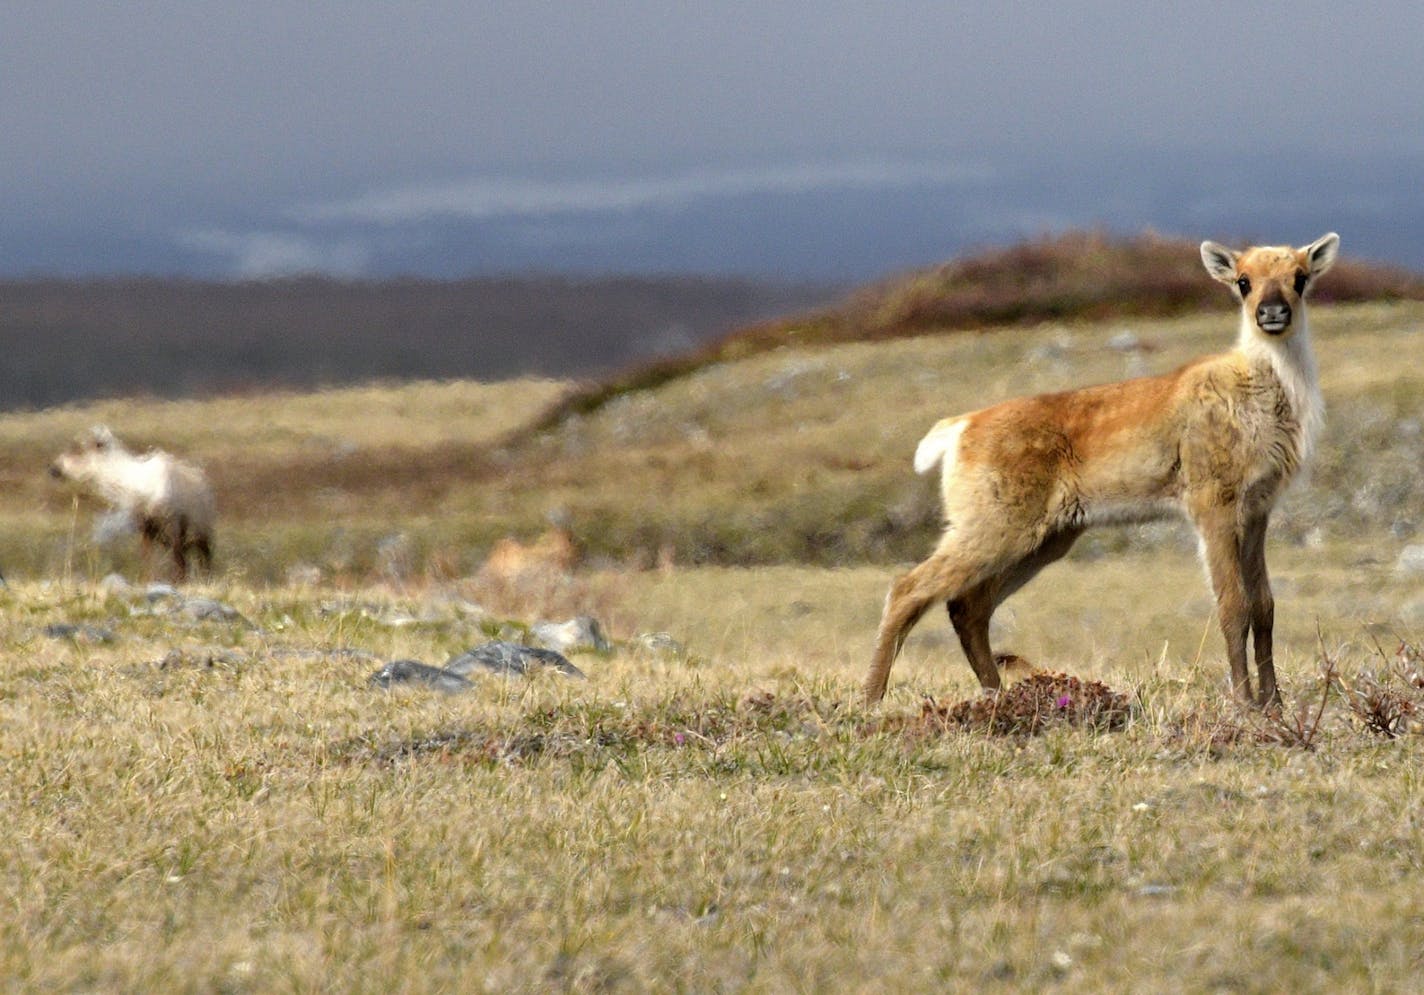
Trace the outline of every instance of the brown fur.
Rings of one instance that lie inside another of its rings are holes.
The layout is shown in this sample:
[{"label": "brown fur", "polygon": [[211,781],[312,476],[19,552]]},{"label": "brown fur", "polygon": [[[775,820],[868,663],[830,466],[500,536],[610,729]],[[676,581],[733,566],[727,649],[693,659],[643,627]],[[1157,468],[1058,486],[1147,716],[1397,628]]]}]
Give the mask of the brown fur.
[{"label": "brown fur", "polygon": [[1234,688],[1250,699],[1245,640],[1252,632],[1262,705],[1279,701],[1272,657],[1273,605],[1263,553],[1267,519],[1276,499],[1309,453],[1321,412],[1301,299],[1310,282],[1333,263],[1338,237],[1330,235],[1302,249],[1256,248],[1237,255],[1212,243],[1203,243],[1203,259],[1212,275],[1236,289],[1243,308],[1240,341],[1231,352],[1201,359],[1164,375],[1014,400],[939,423],[925,440],[953,439],[932,450],[933,462],[943,462],[941,491],[947,528],[933,554],[890,586],[865,690],[868,703],[882,698],[893,661],[910,630],[932,604],[943,600],[967,658],[983,687],[998,688],[1001,682],[988,634],[992,611],[1044,567],[1064,555],[1084,530],[1096,524],[1152,520],[1174,512],[1184,514],[1198,531],[1204,560],[1218,604]]}]

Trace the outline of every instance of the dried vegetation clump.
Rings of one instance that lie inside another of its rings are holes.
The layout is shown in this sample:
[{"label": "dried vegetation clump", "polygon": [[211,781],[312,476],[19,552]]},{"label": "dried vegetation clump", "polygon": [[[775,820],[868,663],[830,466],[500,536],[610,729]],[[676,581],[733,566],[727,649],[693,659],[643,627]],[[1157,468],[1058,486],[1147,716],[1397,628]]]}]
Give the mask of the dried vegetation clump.
[{"label": "dried vegetation clump", "polygon": [[904,717],[896,724],[909,731],[934,733],[953,729],[980,730],[993,735],[1036,735],[1056,726],[1076,726],[1102,731],[1118,731],[1125,728],[1132,711],[1129,696],[1098,681],[1081,679],[1065,673],[1037,673],[999,691],[986,691],[952,705],[941,705],[930,699],[925,702],[918,716]]},{"label": "dried vegetation clump", "polygon": [[1352,679],[1340,681],[1346,703],[1351,713],[1368,731],[1390,739],[1409,733],[1424,732],[1424,656],[1418,648],[1402,641],[1392,661],[1381,648],[1379,652],[1385,664],[1376,670],[1363,670]]}]

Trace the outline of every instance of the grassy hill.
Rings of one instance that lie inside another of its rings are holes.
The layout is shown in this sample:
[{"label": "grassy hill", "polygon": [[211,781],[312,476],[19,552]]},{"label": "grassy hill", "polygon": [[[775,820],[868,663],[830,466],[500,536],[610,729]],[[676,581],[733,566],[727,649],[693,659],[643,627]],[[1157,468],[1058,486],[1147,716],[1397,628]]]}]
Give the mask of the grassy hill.
[{"label": "grassy hill", "polygon": [[[1197,243],[1150,233],[1131,238],[1091,232],[1071,232],[970,255],[860,289],[835,306],[763,322],[731,333],[696,350],[635,366],[570,393],[536,423],[542,429],[571,413],[585,412],[626,391],[654,386],[712,363],[740,359],[778,348],[893,339],[948,332],[1022,328],[1049,322],[1087,322],[1181,315],[1220,308],[1224,299],[1218,284],[1203,278]],[[1317,303],[1424,300],[1424,277],[1405,270],[1344,259],[1314,293]]]},{"label": "grassy hill", "polygon": [[[864,342],[761,337],[741,355],[710,354],[659,380],[620,387],[531,431],[576,385],[544,380],[388,384],[308,393],[256,393],[203,401],[118,400],[0,416],[0,813],[15,841],[0,862],[10,906],[0,929],[0,975],[33,990],[912,990],[1409,990],[1424,946],[1420,816],[1424,809],[1424,576],[1400,557],[1424,530],[1424,303],[1404,298],[1318,305],[1311,316],[1329,414],[1314,469],[1277,512],[1268,549],[1277,601],[1277,659],[1288,707],[1278,718],[1239,711],[1227,697],[1220,639],[1190,535],[1173,524],[1094,533],[996,615],[995,647],[1125,692],[1133,712],[1117,733],[1055,721],[1042,735],[1001,735],[940,720],[977,691],[942,612],[915,630],[877,711],[857,698],[884,592],[900,561],[921,556],[937,532],[933,483],[911,473],[913,445],[935,419],[1005,397],[1161,370],[1232,341],[1235,319],[1222,292],[1207,309],[1055,318],[970,332],[928,328]],[[130,547],[100,548],[89,538],[89,513],[43,477],[44,466],[73,432],[102,419],[135,445],[163,445],[205,463],[219,491],[218,576],[184,592],[224,603],[233,614],[186,612],[187,601],[99,583],[111,569],[142,575]],[[574,656],[588,680],[488,678],[462,694],[371,688],[367,677],[389,659],[438,663],[492,636],[584,612],[601,619],[613,648]],[[477,567],[497,537],[539,533],[551,516],[567,522],[590,556],[579,572],[512,586],[481,577]],[[1386,712],[1400,719],[1391,739],[1370,723]]]},{"label": "grassy hill", "polygon": [[[935,419],[1007,397],[1165,370],[1198,354],[1227,347],[1235,333],[1230,299],[1199,270],[1195,247],[1148,237],[1121,243],[1078,234],[972,258],[864,291],[836,310],[747,329],[711,349],[591,385],[538,381],[399,385],[301,394],[238,394],[211,402],[117,401],[0,417],[0,562],[13,572],[51,572],[76,549],[71,501],[43,478],[42,469],[72,433],[91,421],[107,420],[136,446],[162,445],[206,462],[219,490],[224,558],[255,579],[275,579],[298,560],[353,579],[372,569],[379,543],[405,533],[418,564],[466,573],[500,535],[537,533],[552,515],[568,518],[590,554],[609,563],[645,563],[668,551],[682,564],[728,564],[884,562],[918,557],[938,528],[933,486],[907,470],[914,443]],[[1407,534],[1424,520],[1413,436],[1420,376],[1391,361],[1412,349],[1421,313],[1417,278],[1343,262],[1322,284],[1313,314],[1330,417],[1312,484],[1294,489],[1281,525],[1291,541],[1373,526]],[[990,324],[1012,279],[1034,290],[1015,324]],[[1115,316],[1101,317],[1106,298],[1093,276],[1121,292]],[[1171,279],[1128,286],[1128,278],[1158,265]],[[926,301],[933,299],[941,325],[925,325]],[[1373,304],[1330,303],[1370,295],[1382,299]],[[1198,296],[1210,302],[1173,317]],[[1125,541],[1111,532],[1099,544]]]},{"label": "grassy hill", "polygon": [[[794,562],[827,566],[917,558],[938,531],[934,482],[913,475],[908,460],[919,437],[938,418],[1014,395],[1104,381],[1171,366],[1231,342],[1232,319],[1222,315],[1051,325],[999,334],[926,336],[882,342],[773,350],[736,362],[715,362],[654,388],[630,392],[536,435],[516,431],[561,396],[569,385],[546,381],[401,385],[300,395],[260,395],[207,402],[118,401],[0,418],[0,562],[12,575],[52,574],[75,556],[89,557],[96,568],[126,560],[95,552],[87,540],[88,510],[75,519],[71,498],[45,478],[42,470],[75,431],[93,421],[106,420],[136,446],[161,445],[206,463],[219,493],[221,559],[253,580],[276,580],[299,561],[354,581],[374,570],[381,541],[404,533],[419,568],[458,575],[472,571],[496,538],[541,532],[551,515],[567,518],[591,557],[610,564],[647,564],[668,551],[682,564],[746,565]],[[1424,304],[1402,303],[1318,307],[1313,316],[1329,417],[1311,479],[1290,491],[1276,529],[1286,542],[1372,533],[1395,545],[1424,525],[1419,426],[1424,374],[1396,361],[1416,349]],[[1130,534],[1110,531],[1087,539],[1076,556],[1131,541]],[[1126,331],[1140,344],[1127,352],[1113,346]]]}]

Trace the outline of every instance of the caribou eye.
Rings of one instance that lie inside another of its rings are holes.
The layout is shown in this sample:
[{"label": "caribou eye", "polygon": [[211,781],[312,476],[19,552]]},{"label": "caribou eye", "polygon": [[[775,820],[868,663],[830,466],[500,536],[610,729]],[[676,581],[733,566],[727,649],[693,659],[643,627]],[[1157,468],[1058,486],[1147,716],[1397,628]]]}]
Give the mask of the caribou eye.
[{"label": "caribou eye", "polygon": [[1297,272],[1294,279],[1294,290],[1297,295],[1302,294],[1308,282],[1308,275],[1304,272]]},{"label": "caribou eye", "polygon": [[1242,276],[1236,281],[1236,285],[1243,298],[1250,293],[1251,285],[1249,278]]}]

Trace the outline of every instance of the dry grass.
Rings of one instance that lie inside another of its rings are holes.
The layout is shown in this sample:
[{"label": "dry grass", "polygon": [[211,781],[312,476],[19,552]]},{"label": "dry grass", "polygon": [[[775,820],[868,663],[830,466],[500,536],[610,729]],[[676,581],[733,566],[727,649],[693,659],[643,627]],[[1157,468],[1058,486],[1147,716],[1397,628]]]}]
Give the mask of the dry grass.
[{"label": "dry grass", "polygon": [[[550,516],[566,521],[593,561],[649,565],[668,555],[680,564],[734,564],[891,562],[920,556],[939,527],[934,487],[908,471],[909,455],[925,429],[941,417],[1011,396],[1162,370],[1231,342],[1232,322],[1225,306],[1213,316],[1117,324],[1051,325],[994,336],[951,335],[770,353],[736,363],[716,364],[655,391],[624,396],[590,415],[518,444],[490,446],[512,424],[535,415],[560,386],[447,385],[430,401],[416,388],[388,388],[368,402],[334,390],[302,399],[296,415],[283,414],[288,398],[221,401],[210,418],[199,405],[120,404],[0,418],[0,563],[13,574],[55,574],[70,560],[101,573],[111,565],[135,568],[126,556],[95,552],[87,541],[88,513],[74,519],[69,499],[42,477],[44,465],[75,427],[103,416],[136,445],[157,444],[205,462],[219,492],[219,561],[256,581],[281,581],[291,563],[310,564],[338,583],[354,583],[382,570],[381,544],[403,532],[414,572],[456,577],[475,570],[493,544],[507,534],[530,540],[548,528]],[[1405,538],[1424,523],[1424,436],[1419,429],[1424,377],[1394,360],[1414,349],[1424,305],[1403,303],[1317,308],[1314,317],[1329,417],[1310,485],[1295,488],[1279,521],[1288,542],[1343,539],[1378,526]],[[1081,556],[1123,544],[1122,535],[1104,533],[1085,544]],[[1141,346],[1126,352],[1108,345],[1127,330]]]},{"label": "dry grass", "polygon": [[[615,638],[665,626],[690,645],[688,657],[652,657],[623,644],[609,657],[578,657],[590,680],[484,681],[465,696],[367,687],[378,660],[404,656],[434,662],[482,637],[490,622],[442,610],[452,592],[211,589],[251,623],[183,622],[82,586],[22,585],[1,594],[0,808],[13,836],[0,870],[11,905],[0,931],[0,970],[19,987],[49,990],[449,990],[848,989],[926,987],[1236,990],[1408,988],[1424,932],[1418,888],[1421,737],[1379,740],[1333,697],[1312,751],[1258,738],[1183,734],[1190,715],[1244,722],[1221,695],[1220,661],[1167,652],[1148,673],[1115,662],[1148,634],[1128,631],[1074,669],[1132,689],[1134,715],[1118,733],[1064,724],[1027,739],[921,721],[922,695],[971,696],[967,665],[937,648],[913,649],[883,711],[862,711],[855,695],[868,634],[832,617],[838,604],[862,606],[875,575],[792,569],[587,576],[584,598],[622,606]],[[1282,670],[1290,698],[1315,701],[1314,658],[1287,640]],[[48,639],[43,627],[59,620],[106,627],[105,643]],[[1344,649],[1349,669],[1371,661],[1373,649]],[[720,591],[722,612],[708,611],[702,588]],[[788,616],[787,584],[805,598]]]},{"label": "dry grass", "polygon": [[[1424,521],[1422,374],[1399,358],[1417,353],[1420,304],[1319,308],[1315,325],[1330,419],[1312,481],[1292,491],[1270,541],[1285,710],[1278,720],[1242,712],[1225,696],[1219,634],[1189,536],[1171,527],[1096,534],[997,615],[994,643],[1131,712],[1108,731],[1065,720],[1009,736],[938,717],[988,715],[942,613],[911,635],[881,711],[864,711],[857,693],[892,564],[923,552],[934,530],[933,486],[908,471],[914,441],[937,417],[1006,396],[1166,367],[1231,338],[1226,316],[1040,327],[998,336],[949,336],[778,352],[712,366],[516,446],[484,446],[559,390],[456,384],[174,406],[136,402],[0,417],[0,563],[12,585],[0,590],[0,811],[13,839],[0,865],[8,912],[0,926],[0,974],[26,990],[571,990],[1410,990],[1424,949],[1422,739],[1417,733],[1424,577],[1395,564]],[[97,585],[127,554],[92,547],[86,520],[36,478],[54,447],[100,416],[127,436],[200,457],[223,485],[219,576],[203,592],[233,605],[241,619],[200,620]],[[366,677],[390,659],[437,663],[488,638],[587,611],[601,620],[616,649],[574,660],[590,679],[484,680],[467,694],[373,690]],[[512,583],[478,576],[482,555],[500,535],[538,536],[551,514],[570,523],[593,566]],[[641,632],[668,632],[685,650],[640,647]],[[1146,348],[1122,353],[1107,343],[1126,329]],[[645,570],[670,548],[671,568]]]}]

